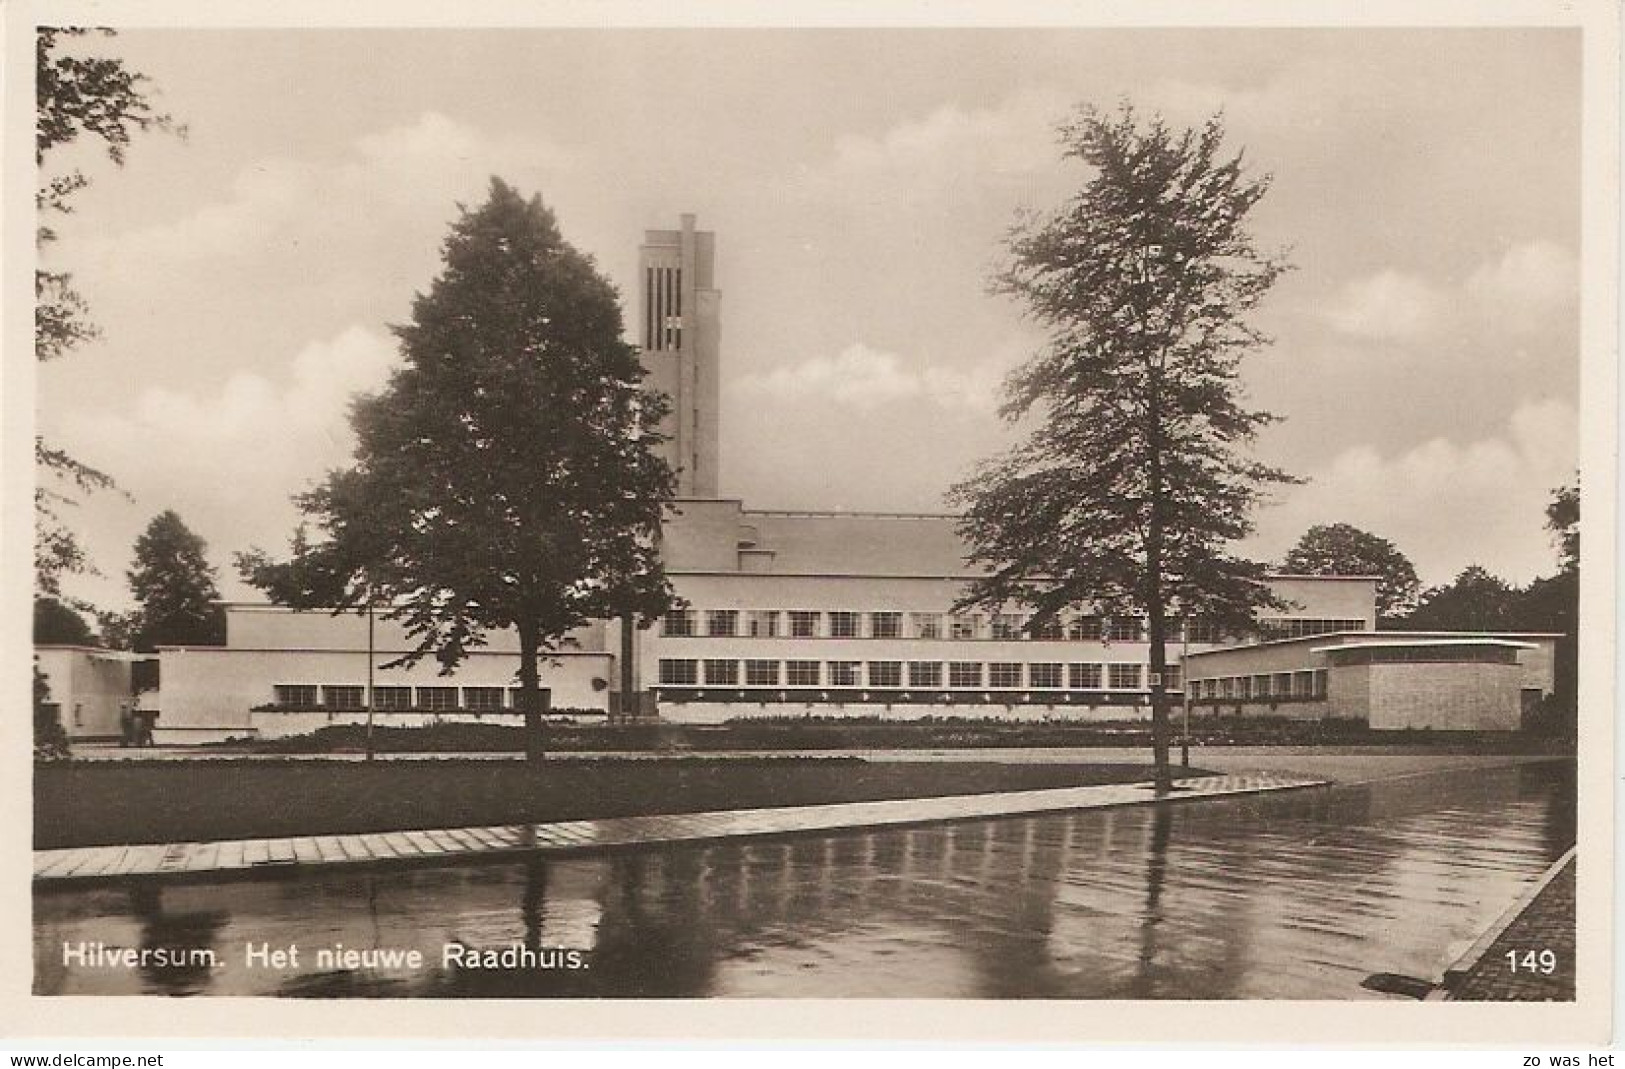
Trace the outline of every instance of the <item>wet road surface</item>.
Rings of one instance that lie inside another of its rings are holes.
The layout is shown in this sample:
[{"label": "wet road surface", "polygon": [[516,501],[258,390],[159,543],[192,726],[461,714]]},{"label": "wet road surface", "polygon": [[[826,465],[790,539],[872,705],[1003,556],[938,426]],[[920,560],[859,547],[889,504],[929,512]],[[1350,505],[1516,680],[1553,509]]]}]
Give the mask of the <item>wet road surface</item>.
[{"label": "wet road surface", "polygon": [[1447,772],[1278,796],[963,823],[941,827],[639,851],[575,860],[535,860],[364,873],[315,872],[239,882],[152,883],[35,891],[35,990],[39,994],[221,994],[468,997],[635,996],[1085,998],[1386,998],[1359,985],[1372,972],[1435,978],[1573,841],[1573,765],[1554,761],[1505,769]]}]

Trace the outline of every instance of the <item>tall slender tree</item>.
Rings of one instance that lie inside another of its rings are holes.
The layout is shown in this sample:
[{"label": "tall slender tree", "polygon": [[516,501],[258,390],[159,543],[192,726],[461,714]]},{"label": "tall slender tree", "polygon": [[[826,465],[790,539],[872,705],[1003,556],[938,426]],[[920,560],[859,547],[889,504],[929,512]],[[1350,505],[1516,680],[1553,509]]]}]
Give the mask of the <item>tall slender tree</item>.
[{"label": "tall slender tree", "polygon": [[287,605],[356,610],[376,601],[418,641],[406,662],[433,654],[448,673],[495,628],[516,631],[520,648],[518,671],[528,757],[542,757],[539,660],[570,642],[570,633],[592,620],[627,615],[646,627],[664,611],[672,596],[656,550],[661,517],[675,490],[674,474],[655,450],[668,400],[641,387],[644,373],[635,349],[622,339],[622,317],[615,291],[586,256],[564,241],[551,210],[493,178],[486,203],[462,213],[443,246],[444,271],[414,303],[411,323],[395,328],[405,363],[380,394],[356,402],[352,417],[358,441],[354,464],[295,500],[317,529],[315,539],[298,538],[292,560],[276,564],[257,551],[238,558],[245,578]]},{"label": "tall slender tree", "polygon": [[1281,256],[1259,251],[1245,226],[1248,216],[1268,188],[1269,178],[1249,176],[1239,155],[1226,155],[1220,118],[1180,131],[1125,104],[1113,115],[1086,108],[1060,130],[1064,155],[1093,169],[1081,191],[1057,213],[1020,222],[1010,237],[1011,263],[996,279],[995,290],[1017,297],[1049,332],[1048,346],[1007,379],[1002,414],[1011,421],[1032,417],[1038,424],[1026,440],[955,487],[951,498],[965,510],[959,529],[987,574],[971,586],[960,606],[1026,605],[1037,627],[1071,606],[1092,604],[1108,614],[1144,613],[1149,625],[1153,754],[1157,788],[1169,789],[1168,622],[1173,613],[1199,615],[1236,632],[1250,627],[1256,609],[1272,603],[1263,565],[1237,557],[1228,546],[1252,531],[1251,512],[1269,485],[1293,481],[1283,472],[1248,459],[1244,449],[1272,416],[1244,407],[1237,376],[1242,357],[1268,340],[1246,319],[1287,266]]},{"label": "tall slender tree", "polygon": [[189,528],[173,510],[166,510],[153,519],[135,544],[134,563],[127,576],[136,606],[130,643],[137,652],[152,652],[160,645],[219,645],[225,641],[225,624],[213,566],[208,562],[206,542]]}]

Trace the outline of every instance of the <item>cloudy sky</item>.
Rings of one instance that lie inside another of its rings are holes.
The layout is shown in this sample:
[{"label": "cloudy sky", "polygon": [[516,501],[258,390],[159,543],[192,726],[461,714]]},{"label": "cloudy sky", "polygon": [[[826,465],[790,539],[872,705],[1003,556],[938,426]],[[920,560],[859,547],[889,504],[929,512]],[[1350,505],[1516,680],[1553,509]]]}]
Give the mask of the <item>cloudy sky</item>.
[{"label": "cloudy sky", "polygon": [[476,203],[493,173],[545,199],[564,229],[630,295],[640,235],[690,210],[717,235],[723,306],[723,491],[757,507],[941,511],[943,490],[1012,436],[995,415],[999,380],[1036,345],[1019,306],[986,290],[1016,212],[1056,206],[1085,176],[1058,158],[1053,128],[1077,103],[1128,100],[1188,123],[1223,107],[1233,141],[1275,184],[1255,215],[1261,242],[1291,248],[1294,265],[1260,317],[1278,344],[1250,359],[1245,380],[1253,402],[1286,418],[1259,442],[1259,455],[1311,480],[1260,513],[1252,553],[1276,559],[1310,523],[1348,521],[1394,540],[1432,584],[1477,561],[1515,582],[1552,570],[1542,506],[1576,466],[1579,36],[1554,30],[678,31],[128,31],[99,44],[147,75],[188,136],[140,136],[122,170],[98,163],[54,255],[75,274],[104,336],[40,372],[40,422],[47,436],[115,476],[133,501],[102,494],[73,516],[105,575],[73,586],[102,605],[121,604],[131,543],[153,514],[172,507],[210,543],[227,596],[246,596],[229,569],[230,552],[255,544],[280,551],[297,518],[288,496],[348,457],[347,397],[381,385],[395,357],[388,330],[435,274],[439,244],[459,202]]}]

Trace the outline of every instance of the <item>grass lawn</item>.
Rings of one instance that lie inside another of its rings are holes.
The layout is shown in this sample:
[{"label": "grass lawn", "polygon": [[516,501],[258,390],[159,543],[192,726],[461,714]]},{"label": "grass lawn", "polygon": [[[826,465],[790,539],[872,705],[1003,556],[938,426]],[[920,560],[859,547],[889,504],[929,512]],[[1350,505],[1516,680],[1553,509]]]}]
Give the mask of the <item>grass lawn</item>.
[{"label": "grass lawn", "polygon": [[847,758],[694,759],[551,759],[536,768],[520,762],[457,760],[354,762],[256,760],[70,762],[35,766],[34,848],[290,836],[501,824],[994,792],[1149,780],[1148,764],[875,763]]}]

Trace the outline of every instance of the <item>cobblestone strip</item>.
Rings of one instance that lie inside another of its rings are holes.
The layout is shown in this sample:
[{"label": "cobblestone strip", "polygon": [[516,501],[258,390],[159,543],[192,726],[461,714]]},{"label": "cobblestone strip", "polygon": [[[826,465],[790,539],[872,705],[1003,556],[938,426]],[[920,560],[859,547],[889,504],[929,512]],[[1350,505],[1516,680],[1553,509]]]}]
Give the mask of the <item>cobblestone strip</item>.
[{"label": "cobblestone strip", "polygon": [[1442,986],[1448,1001],[1532,1002],[1575,1001],[1575,976],[1576,922],[1575,903],[1577,852],[1572,847],[1446,972]]},{"label": "cobblestone strip", "polygon": [[[40,883],[123,876],[194,874],[245,869],[287,869],[534,852],[565,853],[595,849],[752,836],[807,833],[1003,817],[1140,804],[1163,800],[1145,784],[1119,784],[970,795],[554,822],[549,823],[212,842],[42,850],[34,852],[33,879]],[[1268,773],[1259,775],[1226,775],[1187,780],[1166,800],[1189,800],[1326,785],[1324,780]]]}]

